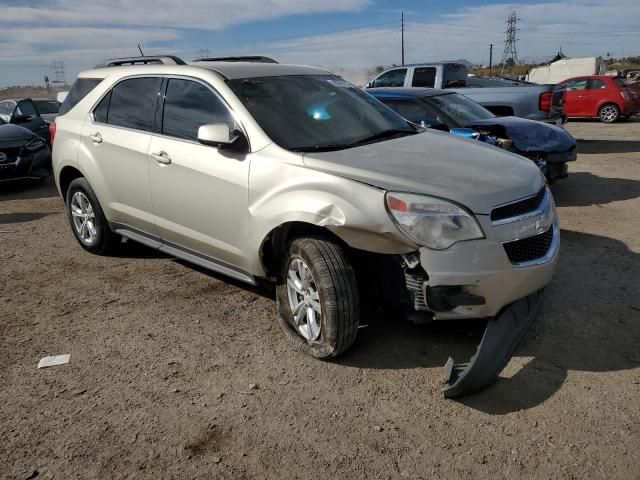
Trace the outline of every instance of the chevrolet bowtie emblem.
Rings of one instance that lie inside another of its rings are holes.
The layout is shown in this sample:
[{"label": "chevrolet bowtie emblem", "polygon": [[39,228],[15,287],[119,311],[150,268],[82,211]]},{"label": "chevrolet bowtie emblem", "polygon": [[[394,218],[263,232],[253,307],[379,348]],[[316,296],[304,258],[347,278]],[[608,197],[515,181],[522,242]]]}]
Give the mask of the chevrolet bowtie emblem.
[{"label": "chevrolet bowtie emblem", "polygon": [[3,162],[7,160],[7,155],[5,153],[1,152],[0,153],[0,162]]}]

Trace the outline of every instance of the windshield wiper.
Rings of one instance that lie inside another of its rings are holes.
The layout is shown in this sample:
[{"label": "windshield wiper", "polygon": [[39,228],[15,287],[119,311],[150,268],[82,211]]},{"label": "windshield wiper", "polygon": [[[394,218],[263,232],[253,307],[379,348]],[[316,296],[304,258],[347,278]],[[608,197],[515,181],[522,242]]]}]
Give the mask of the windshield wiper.
[{"label": "windshield wiper", "polygon": [[396,136],[417,134],[419,132],[415,130],[403,128],[403,129],[398,128],[396,129],[392,129],[384,130],[372,135],[362,138],[353,143],[353,146],[358,146],[366,144],[385,139],[389,139]]},{"label": "windshield wiper", "polygon": [[321,152],[334,151],[346,149],[354,147],[358,145],[352,144],[329,144],[325,145],[316,145],[296,147],[289,148],[290,151],[299,152]]}]

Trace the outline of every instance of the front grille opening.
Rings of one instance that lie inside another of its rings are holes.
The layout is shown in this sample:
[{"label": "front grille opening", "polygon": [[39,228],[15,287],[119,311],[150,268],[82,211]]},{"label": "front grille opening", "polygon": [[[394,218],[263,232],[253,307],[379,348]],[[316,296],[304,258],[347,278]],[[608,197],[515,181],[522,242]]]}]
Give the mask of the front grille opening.
[{"label": "front grille opening", "polygon": [[544,187],[539,193],[532,197],[506,205],[493,209],[490,217],[492,221],[497,221],[514,217],[534,211],[539,207],[543,200],[546,192]]},{"label": "front grille opening", "polygon": [[552,226],[544,233],[523,239],[502,244],[509,259],[512,264],[518,264],[539,259],[545,256],[549,250],[553,240],[554,230],[554,226]]}]

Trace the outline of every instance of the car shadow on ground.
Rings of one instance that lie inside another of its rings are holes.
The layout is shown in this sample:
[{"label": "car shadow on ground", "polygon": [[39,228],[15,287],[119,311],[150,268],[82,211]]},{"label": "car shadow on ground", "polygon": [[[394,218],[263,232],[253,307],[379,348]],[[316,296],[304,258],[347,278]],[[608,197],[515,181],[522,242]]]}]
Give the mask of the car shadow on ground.
[{"label": "car shadow on ground", "polygon": [[18,180],[7,182],[0,182],[0,202],[14,200],[36,199],[54,197],[59,196],[53,177],[50,176],[43,180]]},{"label": "car shadow on ground", "polygon": [[[638,289],[638,274],[640,270],[640,256],[618,240],[577,232],[563,230],[560,262],[554,281],[546,290],[543,312],[501,377],[483,391],[457,400],[463,404],[486,413],[500,415],[537,406],[555,394],[562,386],[569,371],[598,372],[620,371],[640,367],[640,296]],[[399,320],[385,319],[361,329],[356,345],[335,363],[359,368],[394,369],[444,367],[449,355],[460,363],[470,358],[481,338],[482,330],[472,322],[440,322],[421,327]]]},{"label": "car shadow on ground", "polygon": [[640,152],[640,141],[628,140],[610,140],[588,139],[579,139],[577,142],[577,154],[618,154],[635,153]]},{"label": "car shadow on ground", "polygon": [[21,223],[25,223],[41,219],[47,216],[56,213],[54,212],[40,212],[36,213],[0,213],[0,225],[5,225]]},{"label": "car shadow on ground", "polygon": [[552,186],[552,191],[556,205],[561,207],[601,205],[617,201],[622,201],[640,197],[640,180],[615,178],[603,177],[586,172],[576,172],[569,174],[568,178],[561,180]]}]

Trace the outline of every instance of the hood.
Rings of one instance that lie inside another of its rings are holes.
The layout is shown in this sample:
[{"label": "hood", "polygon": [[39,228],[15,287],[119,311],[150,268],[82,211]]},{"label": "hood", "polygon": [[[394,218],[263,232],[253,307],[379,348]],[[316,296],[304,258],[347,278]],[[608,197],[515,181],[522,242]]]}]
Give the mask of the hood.
[{"label": "hood", "polygon": [[565,130],[556,126],[532,120],[515,117],[497,117],[489,119],[467,122],[466,127],[481,129],[499,137],[511,139],[516,150],[523,152],[539,152],[552,153],[567,152],[576,147],[576,140]]},{"label": "hood", "polygon": [[310,168],[349,178],[387,190],[424,194],[452,200],[461,204],[478,214],[489,214],[492,207],[537,193],[544,186],[544,180],[538,168],[529,160],[483,143],[436,131],[427,131],[420,134],[333,152],[309,153],[304,155],[304,164]]},{"label": "hood", "polygon": [[0,148],[13,148],[21,146],[31,139],[36,135],[31,131],[21,126],[10,124],[0,125]]}]

